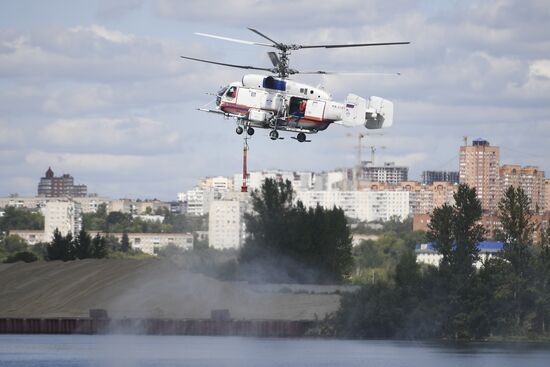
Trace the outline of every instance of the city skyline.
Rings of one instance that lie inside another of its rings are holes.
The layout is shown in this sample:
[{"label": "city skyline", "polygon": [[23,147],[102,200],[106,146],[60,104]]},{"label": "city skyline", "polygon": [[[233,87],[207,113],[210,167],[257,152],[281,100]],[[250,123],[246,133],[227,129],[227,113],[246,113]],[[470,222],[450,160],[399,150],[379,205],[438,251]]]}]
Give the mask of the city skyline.
[{"label": "city skyline", "polygon": [[[501,163],[538,166],[543,171],[550,172],[546,140],[550,133],[550,56],[545,29],[550,8],[537,1],[404,2],[398,7],[386,7],[383,1],[350,1],[322,4],[310,1],[286,2],[234,2],[230,12],[226,2],[188,2],[131,0],[116,2],[57,1],[45,3],[25,1],[0,4],[4,19],[0,28],[0,97],[0,167],[3,173],[0,196],[18,193],[23,196],[35,194],[37,177],[50,165],[58,172],[69,172],[90,191],[110,197],[152,197],[172,200],[178,192],[190,189],[202,176],[231,175],[241,170],[243,140],[234,134],[234,123],[195,111],[210,100],[203,92],[215,92],[220,85],[242,78],[243,72],[207,65],[198,65],[178,59],[181,54],[237,63],[270,65],[263,50],[193,36],[196,31],[258,41],[245,27],[255,27],[282,41],[310,43],[412,41],[410,46],[361,50],[304,51],[292,59],[293,67],[346,71],[400,71],[402,77],[340,78],[299,78],[306,83],[322,83],[339,101],[349,92],[365,97],[377,95],[395,102],[395,125],[364,141],[364,157],[369,145],[387,146],[377,152],[377,162],[392,161],[410,168],[409,177],[418,180],[423,170],[458,170],[458,150],[465,135],[473,139],[480,137],[501,148]],[[353,129],[331,126],[325,133],[312,136],[312,143],[298,144],[290,139],[273,143],[259,131],[250,142],[249,170],[273,169],[322,172],[341,167],[353,167],[356,160],[355,138],[346,135],[368,132],[362,128]],[[286,14],[276,23],[253,21],[265,18],[276,11]]]},{"label": "city skyline", "polygon": [[[199,177],[188,187],[175,193],[168,197],[163,197],[153,192],[140,197],[134,197],[127,195],[123,195],[119,197],[110,196],[105,194],[91,191],[86,196],[94,196],[124,199],[162,200],[167,201],[171,201],[178,200],[180,193],[196,188],[199,183],[206,179],[214,179],[220,177],[238,181],[235,185],[239,187],[242,185],[242,166],[241,171],[232,173],[225,175],[213,173],[213,174]],[[329,172],[343,172],[347,170],[353,170],[357,167],[352,165],[349,167],[335,167],[320,171],[304,170],[287,170],[279,168],[261,168],[249,170],[248,173],[273,172],[277,172],[290,173],[295,172],[310,173],[316,175]],[[45,178],[38,178],[38,186],[35,187],[34,193],[25,194],[19,192],[0,195],[0,197],[6,197],[10,196],[21,197],[31,197],[36,196],[37,187],[39,192],[41,183]],[[428,167],[426,171],[422,171],[419,177],[410,177],[404,181],[411,182],[415,182],[422,185],[427,185],[423,181],[423,175],[428,172],[434,172],[449,173],[449,171],[437,171],[433,170]],[[393,162],[382,162],[372,165],[368,162],[364,162],[363,170],[366,166],[380,169],[393,168]],[[516,164],[511,164],[507,162],[500,162],[499,167],[504,168],[509,166],[530,167],[537,169],[540,167],[523,162]],[[63,172],[62,177],[68,176],[72,181],[73,178],[70,173]],[[550,177],[545,176],[546,172],[540,169],[544,179],[550,180]],[[52,171],[52,167],[48,166],[47,172],[43,175],[47,176],[48,172]],[[470,141],[466,147],[473,147],[474,142]],[[460,164],[454,172],[458,176]],[[465,146],[461,145],[458,150],[462,151]],[[373,184],[374,183],[383,181],[372,180]],[[458,161],[460,158],[460,152],[457,156]],[[447,181],[443,179],[435,181]],[[88,187],[85,184],[79,186]],[[500,150],[499,146],[495,147]],[[405,166],[404,169],[410,168]],[[40,194],[37,196],[45,196]],[[364,187],[359,190],[364,190]]]}]

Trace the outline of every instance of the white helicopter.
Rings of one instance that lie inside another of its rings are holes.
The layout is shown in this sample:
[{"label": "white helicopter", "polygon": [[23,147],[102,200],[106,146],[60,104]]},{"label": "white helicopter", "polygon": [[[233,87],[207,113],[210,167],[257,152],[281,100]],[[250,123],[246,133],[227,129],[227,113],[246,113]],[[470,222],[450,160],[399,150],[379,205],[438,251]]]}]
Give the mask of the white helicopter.
[{"label": "white helicopter", "polygon": [[[363,125],[368,129],[378,129],[391,126],[393,121],[393,103],[383,98],[372,96],[367,100],[354,94],[349,94],[344,102],[333,101],[331,95],[322,89],[288,79],[289,75],[302,74],[346,74],[321,71],[302,72],[289,68],[289,59],[290,51],[314,48],[338,48],[409,44],[409,42],[314,45],[283,44],[275,41],[255,29],[247,28],[267,40],[271,43],[254,42],[202,33],[194,33],[198,35],[249,45],[257,45],[276,48],[280,53],[267,52],[274,68],[265,68],[224,63],[184,56],[182,58],[190,60],[237,68],[266,71],[277,76],[248,74],[239,81],[233,82],[221,89],[217,94],[214,108],[199,108],[200,111],[219,114],[237,119],[236,133],[240,135],[245,131],[249,135],[253,135],[255,127],[270,130],[269,136],[273,140],[280,139],[278,131],[286,131],[298,133],[296,137],[291,137],[301,142],[306,142],[306,134],[316,133],[324,130],[332,123],[348,126],[358,126]],[[347,73],[348,75],[383,74],[385,73]],[[388,75],[400,75],[397,73]]]}]

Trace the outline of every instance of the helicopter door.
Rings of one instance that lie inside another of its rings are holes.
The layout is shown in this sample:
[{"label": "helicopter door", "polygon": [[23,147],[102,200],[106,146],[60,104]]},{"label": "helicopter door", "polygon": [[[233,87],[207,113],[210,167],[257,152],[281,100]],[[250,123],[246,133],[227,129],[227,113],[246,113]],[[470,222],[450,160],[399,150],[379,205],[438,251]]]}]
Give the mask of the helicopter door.
[{"label": "helicopter door", "polygon": [[326,102],[322,101],[320,101],[308,100],[307,103],[305,111],[305,118],[313,120],[322,121],[324,113]]},{"label": "helicopter door", "polygon": [[295,97],[291,97],[290,99],[289,108],[289,115],[291,115],[297,117],[304,117],[308,100],[304,98]]}]

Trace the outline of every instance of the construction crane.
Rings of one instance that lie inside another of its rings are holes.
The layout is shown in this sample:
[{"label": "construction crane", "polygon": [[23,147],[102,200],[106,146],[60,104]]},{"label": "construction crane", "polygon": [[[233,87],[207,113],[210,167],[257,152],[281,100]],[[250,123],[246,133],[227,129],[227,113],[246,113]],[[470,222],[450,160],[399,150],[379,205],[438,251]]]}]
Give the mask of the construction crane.
[{"label": "construction crane", "polygon": [[372,145],[370,146],[371,154],[371,162],[370,160],[371,165],[375,166],[375,153],[377,149],[384,149],[387,147],[383,146],[376,146]]},{"label": "construction crane", "polygon": [[357,137],[357,145],[355,146],[356,150],[357,158],[357,163],[355,168],[355,172],[353,176],[353,186],[355,190],[358,190],[359,184],[359,177],[360,177],[363,164],[362,163],[362,139],[368,136],[383,136],[383,133],[362,133],[360,132],[356,134],[348,134],[345,136],[352,137]]}]

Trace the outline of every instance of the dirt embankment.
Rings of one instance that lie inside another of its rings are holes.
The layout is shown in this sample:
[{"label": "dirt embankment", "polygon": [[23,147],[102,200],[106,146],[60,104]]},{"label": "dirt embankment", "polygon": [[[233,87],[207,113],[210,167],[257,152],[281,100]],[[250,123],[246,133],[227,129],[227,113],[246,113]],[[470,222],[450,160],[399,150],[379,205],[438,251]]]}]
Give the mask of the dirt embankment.
[{"label": "dirt embankment", "polygon": [[335,311],[339,305],[339,294],[325,294],[335,289],[316,286],[313,294],[304,291],[294,292],[286,287],[250,285],[242,282],[223,282],[198,274],[187,272],[168,262],[157,260],[82,260],[67,262],[47,262],[0,264],[0,317],[86,317],[90,308],[104,308],[115,318],[133,317],[188,318],[209,318],[212,309],[228,309],[234,319],[258,319],[309,320],[323,317],[328,313]]}]

